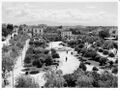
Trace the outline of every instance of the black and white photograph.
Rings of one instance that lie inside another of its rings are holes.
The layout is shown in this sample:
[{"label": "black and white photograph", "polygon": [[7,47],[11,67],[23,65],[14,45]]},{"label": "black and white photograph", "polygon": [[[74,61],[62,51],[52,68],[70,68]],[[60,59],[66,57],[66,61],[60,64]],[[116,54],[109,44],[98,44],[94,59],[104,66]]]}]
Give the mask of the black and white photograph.
[{"label": "black and white photograph", "polygon": [[118,12],[119,0],[112,1],[107,0],[106,2],[100,0],[96,1],[95,0],[91,1],[87,1],[81,0],[83,2],[75,2],[75,0],[71,2],[66,2],[65,0],[56,2],[57,0],[52,2],[46,1],[30,1],[20,0],[16,1],[2,0],[1,2],[2,6],[1,13],[2,16],[1,21],[1,87],[4,88],[118,88],[118,27]]}]

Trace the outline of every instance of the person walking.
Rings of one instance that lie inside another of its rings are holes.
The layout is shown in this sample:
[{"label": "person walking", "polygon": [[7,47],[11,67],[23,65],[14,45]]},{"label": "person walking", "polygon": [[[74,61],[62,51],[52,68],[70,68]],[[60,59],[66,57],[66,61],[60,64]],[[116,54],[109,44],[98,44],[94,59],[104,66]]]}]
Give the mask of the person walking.
[{"label": "person walking", "polygon": [[66,58],[66,63],[67,61],[67,56]]},{"label": "person walking", "polygon": [[25,75],[28,75],[28,72],[25,72]]},{"label": "person walking", "polygon": [[68,55],[68,50],[66,52]]}]

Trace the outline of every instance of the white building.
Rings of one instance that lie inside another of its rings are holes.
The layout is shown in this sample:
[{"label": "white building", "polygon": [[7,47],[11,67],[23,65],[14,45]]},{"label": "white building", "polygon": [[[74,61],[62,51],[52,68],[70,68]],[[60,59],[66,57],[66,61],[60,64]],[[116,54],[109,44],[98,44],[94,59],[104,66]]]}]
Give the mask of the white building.
[{"label": "white building", "polygon": [[61,31],[61,36],[62,38],[66,38],[70,39],[72,35],[72,32],[69,30],[63,30],[65,31]]},{"label": "white building", "polygon": [[32,34],[32,36],[42,36],[44,34],[43,29],[42,27],[36,26],[27,26],[23,28],[23,32],[25,32],[29,34]]}]

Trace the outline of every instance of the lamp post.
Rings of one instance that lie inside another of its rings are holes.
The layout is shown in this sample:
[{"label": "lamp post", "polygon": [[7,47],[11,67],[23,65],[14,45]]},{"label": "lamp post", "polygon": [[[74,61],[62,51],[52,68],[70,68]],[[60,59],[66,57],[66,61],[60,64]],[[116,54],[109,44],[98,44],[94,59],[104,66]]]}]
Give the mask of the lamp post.
[{"label": "lamp post", "polygon": [[13,64],[12,76],[12,87],[14,87],[14,66]]}]

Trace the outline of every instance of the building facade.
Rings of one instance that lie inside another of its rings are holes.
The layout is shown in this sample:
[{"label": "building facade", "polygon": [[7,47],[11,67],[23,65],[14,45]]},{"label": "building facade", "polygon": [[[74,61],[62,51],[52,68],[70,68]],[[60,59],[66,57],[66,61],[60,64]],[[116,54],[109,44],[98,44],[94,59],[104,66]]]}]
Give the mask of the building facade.
[{"label": "building facade", "polygon": [[27,26],[23,28],[23,32],[30,34],[33,36],[42,36],[44,34],[43,29],[42,27],[36,26]]},{"label": "building facade", "polygon": [[65,31],[61,31],[61,37],[64,38],[70,39],[72,35],[72,32],[69,30],[63,30]]}]

